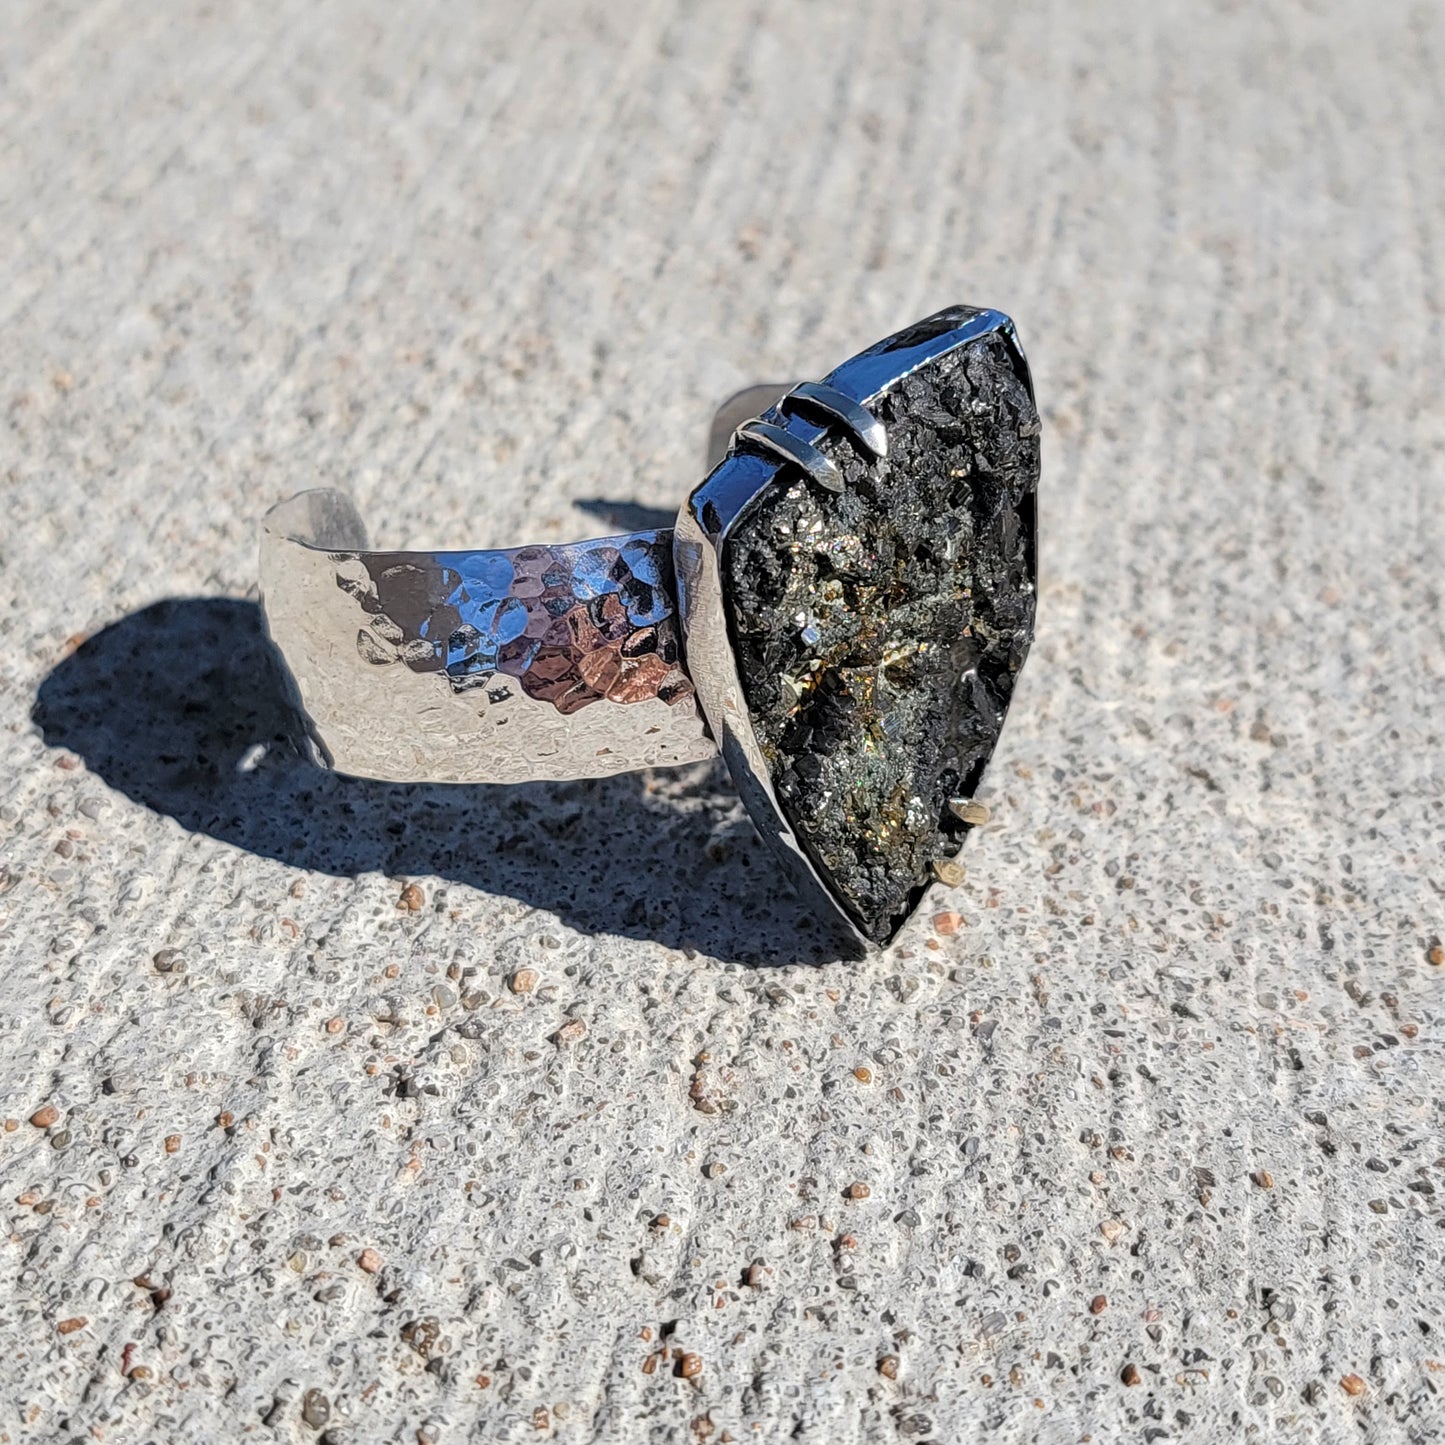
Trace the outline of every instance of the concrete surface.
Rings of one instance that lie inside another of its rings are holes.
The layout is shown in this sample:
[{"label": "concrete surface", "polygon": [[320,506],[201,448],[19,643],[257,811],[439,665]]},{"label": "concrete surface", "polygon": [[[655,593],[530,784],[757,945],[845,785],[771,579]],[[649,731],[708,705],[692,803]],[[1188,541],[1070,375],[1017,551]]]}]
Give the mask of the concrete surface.
[{"label": "concrete surface", "polygon": [[[0,1202],[5,1218],[0,1441],[1438,1441],[1445,1415],[1442,794],[1442,254],[1445,21],[1429,3],[517,4],[10,0],[0,52],[0,971]],[[371,786],[308,775],[292,758],[254,607],[256,516],[299,485],[343,484],[396,544],[570,538],[674,503],[696,475],[711,407],[750,379],[814,373],[904,322],[960,298],[1009,309],[1031,350],[1046,426],[1042,632],[992,776],[993,824],[969,846],[969,875],[881,959],[829,965],[716,770],[511,791]]]}]

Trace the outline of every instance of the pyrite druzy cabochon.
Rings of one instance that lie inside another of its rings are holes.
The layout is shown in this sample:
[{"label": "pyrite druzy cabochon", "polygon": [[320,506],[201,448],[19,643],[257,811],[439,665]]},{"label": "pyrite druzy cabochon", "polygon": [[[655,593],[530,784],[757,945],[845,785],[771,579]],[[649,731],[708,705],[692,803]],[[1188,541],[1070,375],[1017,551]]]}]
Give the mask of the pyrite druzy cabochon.
[{"label": "pyrite druzy cabochon", "polygon": [[972,795],[996,743],[1018,671],[1032,639],[1035,609],[1034,505],[1039,474],[1039,421],[1025,376],[1008,339],[996,330],[934,358],[868,402],[887,430],[887,457],[875,458],[844,427],[831,428],[817,445],[842,476],[841,491],[825,487],[797,467],[785,467],[730,528],[721,556],[722,590],[742,692],[779,808],[823,883],[869,940],[886,942],[911,912],[938,862],[958,851],[964,830],[948,803]]}]

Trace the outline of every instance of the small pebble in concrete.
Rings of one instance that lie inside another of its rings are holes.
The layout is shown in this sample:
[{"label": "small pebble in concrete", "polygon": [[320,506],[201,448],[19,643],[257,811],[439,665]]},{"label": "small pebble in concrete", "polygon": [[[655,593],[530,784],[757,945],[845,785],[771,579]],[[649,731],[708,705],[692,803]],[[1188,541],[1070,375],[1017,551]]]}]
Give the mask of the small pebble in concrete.
[{"label": "small pebble in concrete", "polygon": [[1272,1175],[1266,1170],[1261,1169],[1253,1172],[1250,1178],[1259,1189],[1268,1190],[1274,1188],[1274,1181]]},{"label": "small pebble in concrete", "polygon": [[72,1317],[59,1322],[56,1327],[59,1334],[67,1335],[84,1328],[89,1322],[86,1317]]},{"label": "small pebble in concrete", "polygon": [[538,982],[538,972],[531,968],[522,968],[513,973],[509,981],[509,987],[514,994],[522,995],[530,993],[535,989]]},{"label": "small pebble in concrete", "polygon": [[1089,1307],[1091,1314],[1098,1316],[1103,1313],[1107,1307],[1108,1302],[1106,1295],[1100,1294],[1093,1297]]},{"label": "small pebble in concrete", "polygon": [[899,1369],[899,1360],[896,1355],[886,1354],[877,1359],[877,1369],[879,1374],[890,1380],[896,1380]]},{"label": "small pebble in concrete", "polygon": [[403,887],[396,906],[399,911],[416,913],[421,910],[425,902],[425,894],[422,888],[415,883],[409,883]]},{"label": "small pebble in concrete", "polygon": [[383,1263],[381,1256],[374,1248],[368,1247],[362,1250],[357,1257],[357,1264],[364,1271],[371,1274],[379,1273]]},{"label": "small pebble in concrete", "polygon": [[701,1354],[686,1352],[681,1355],[677,1363],[677,1374],[684,1378],[695,1378],[701,1374],[703,1369],[703,1360]]},{"label": "small pebble in concrete", "polygon": [[867,1199],[871,1194],[871,1187],[866,1183],[859,1180],[849,1184],[844,1191],[845,1197],[851,1200],[860,1200]]},{"label": "small pebble in concrete", "polygon": [[47,1129],[56,1123],[60,1116],[59,1111],[54,1104],[46,1104],[34,1112],[30,1117],[29,1122],[34,1126],[41,1129]]},{"label": "small pebble in concrete", "polygon": [[1120,1376],[1121,1381],[1127,1386],[1136,1386],[1142,1383],[1142,1378],[1137,1366],[1131,1362],[1125,1365],[1122,1370]]},{"label": "small pebble in concrete", "polygon": [[1343,1376],[1340,1382],[1341,1386],[1345,1393],[1353,1397],[1363,1396],[1366,1392],[1367,1386],[1363,1378],[1356,1374],[1350,1373]]},{"label": "small pebble in concrete", "polygon": [[966,869],[953,859],[941,859],[932,861],[930,866],[933,877],[940,883],[947,887],[955,887],[962,884],[966,876]]},{"label": "small pebble in concrete", "polygon": [[956,934],[964,925],[963,915],[955,911],[941,911],[933,916],[933,927],[935,932],[943,936],[950,936]]},{"label": "small pebble in concrete", "polygon": [[306,1391],[303,1397],[301,1414],[303,1422],[312,1430],[320,1430],[328,1423],[330,1416],[330,1401],[322,1391],[313,1388]]}]

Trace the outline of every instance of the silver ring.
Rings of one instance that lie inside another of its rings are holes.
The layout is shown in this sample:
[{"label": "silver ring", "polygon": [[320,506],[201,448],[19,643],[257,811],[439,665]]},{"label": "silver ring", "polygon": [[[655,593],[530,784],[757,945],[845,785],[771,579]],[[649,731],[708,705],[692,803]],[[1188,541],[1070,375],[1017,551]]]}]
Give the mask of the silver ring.
[{"label": "silver ring", "polygon": [[723,757],[753,820],[796,884],[856,947],[886,945],[934,883],[962,876],[954,855],[984,813],[973,802],[1034,632],[1039,425],[1029,370],[1010,318],[996,311],[961,306],[942,311],[855,355],[819,382],[767,389],[772,404],[722,434],[721,458],[683,504],[675,527],[559,545],[422,552],[373,551],[352,501],[337,490],[306,491],[272,508],[262,521],[261,580],[269,634],[286,662],[318,763],[352,775],[397,781],[498,782],[589,777]]}]

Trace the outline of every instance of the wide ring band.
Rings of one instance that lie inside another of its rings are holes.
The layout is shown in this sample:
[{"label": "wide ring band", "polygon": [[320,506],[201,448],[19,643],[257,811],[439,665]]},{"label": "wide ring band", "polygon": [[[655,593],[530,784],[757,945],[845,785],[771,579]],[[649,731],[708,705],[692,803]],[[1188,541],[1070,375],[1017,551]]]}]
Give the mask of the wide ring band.
[{"label": "wide ring band", "polygon": [[754,821],[797,881],[863,945],[891,939],[932,882],[956,877],[955,855],[980,813],[971,801],[995,745],[1034,630],[1039,423],[1029,370],[1009,317],[983,308],[952,307],[887,338],[815,381],[789,387],[729,433],[724,455],[682,505],[676,527],[568,544],[481,551],[373,552],[351,501],[336,491],[306,492],[271,510],[263,525],[261,573],[269,629],[287,662],[320,760],[343,771],[401,781],[496,782],[585,777],[707,759],[720,750]]}]

